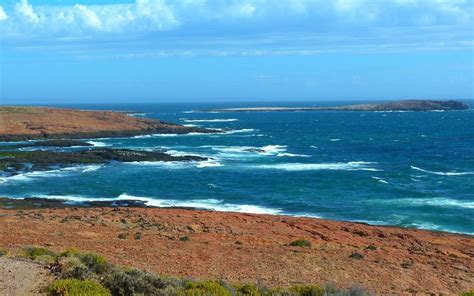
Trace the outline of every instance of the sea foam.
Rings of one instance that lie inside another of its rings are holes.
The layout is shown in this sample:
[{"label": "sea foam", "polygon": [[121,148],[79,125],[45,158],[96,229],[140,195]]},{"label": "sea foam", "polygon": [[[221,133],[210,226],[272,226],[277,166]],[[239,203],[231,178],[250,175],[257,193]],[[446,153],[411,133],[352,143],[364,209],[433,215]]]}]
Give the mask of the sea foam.
[{"label": "sea foam", "polygon": [[373,163],[369,162],[353,161],[355,162],[339,163],[284,163],[272,164],[256,165],[252,168],[267,169],[279,170],[290,171],[306,171],[329,170],[333,170],[356,171],[379,171],[378,169],[371,167]]},{"label": "sea foam", "polygon": [[213,119],[188,119],[182,118],[183,121],[189,123],[208,123],[227,122],[233,122],[238,121],[238,119],[232,118]]},{"label": "sea foam", "polygon": [[411,166],[411,169],[427,173],[432,174],[446,176],[457,176],[466,175],[470,175],[474,174],[474,172],[469,171],[467,172],[443,172],[426,170],[415,166]]}]

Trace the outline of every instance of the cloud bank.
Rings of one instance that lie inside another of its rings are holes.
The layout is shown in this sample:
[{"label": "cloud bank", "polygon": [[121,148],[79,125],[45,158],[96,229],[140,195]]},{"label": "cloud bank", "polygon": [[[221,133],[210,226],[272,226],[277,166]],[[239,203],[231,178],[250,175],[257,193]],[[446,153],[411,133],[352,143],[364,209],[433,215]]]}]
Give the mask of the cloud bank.
[{"label": "cloud bank", "polygon": [[474,2],[469,0],[330,0],[227,0],[217,1],[195,0],[172,1],[160,0],[138,0],[129,3],[91,4],[52,2],[47,5],[35,5],[27,0],[21,0],[7,3],[0,7],[0,41],[5,47],[13,50],[40,51],[46,50],[64,54],[89,56],[112,55],[124,57],[187,55],[311,55],[323,52],[374,52],[428,50],[464,50],[473,48],[473,18]]}]

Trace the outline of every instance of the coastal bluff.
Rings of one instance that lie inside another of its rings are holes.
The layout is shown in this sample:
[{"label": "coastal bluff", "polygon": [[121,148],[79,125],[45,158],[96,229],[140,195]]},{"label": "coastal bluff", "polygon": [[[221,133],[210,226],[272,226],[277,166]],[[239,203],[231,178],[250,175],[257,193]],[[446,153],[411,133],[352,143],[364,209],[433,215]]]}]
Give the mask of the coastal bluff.
[{"label": "coastal bluff", "polygon": [[134,117],[122,112],[106,111],[89,111],[73,109],[64,109],[44,107],[8,106],[0,107],[0,141],[12,141],[38,139],[61,138],[89,138],[133,136],[137,135],[157,133],[183,134],[195,132],[198,133],[204,133],[217,132],[213,130],[195,127],[186,127],[181,125],[169,123],[158,120]]},{"label": "coastal bluff", "polygon": [[464,102],[452,100],[445,101],[437,100],[402,100],[400,101],[396,101],[380,103],[368,104],[345,105],[341,106],[325,106],[303,107],[259,107],[237,108],[229,108],[206,110],[204,111],[215,112],[267,112],[290,111],[298,112],[299,111],[377,111],[381,112],[398,111],[443,111],[466,110],[470,108],[470,106]]}]

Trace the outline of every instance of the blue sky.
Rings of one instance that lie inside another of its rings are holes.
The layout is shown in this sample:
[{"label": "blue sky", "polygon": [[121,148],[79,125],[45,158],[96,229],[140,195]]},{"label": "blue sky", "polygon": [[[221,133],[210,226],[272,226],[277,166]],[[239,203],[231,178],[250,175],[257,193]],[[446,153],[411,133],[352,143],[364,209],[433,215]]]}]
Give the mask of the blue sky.
[{"label": "blue sky", "polygon": [[64,0],[0,0],[0,104],[30,103],[129,102],[303,100],[379,100],[414,98],[465,99],[474,97],[474,0],[205,0],[138,0],[134,1]]}]

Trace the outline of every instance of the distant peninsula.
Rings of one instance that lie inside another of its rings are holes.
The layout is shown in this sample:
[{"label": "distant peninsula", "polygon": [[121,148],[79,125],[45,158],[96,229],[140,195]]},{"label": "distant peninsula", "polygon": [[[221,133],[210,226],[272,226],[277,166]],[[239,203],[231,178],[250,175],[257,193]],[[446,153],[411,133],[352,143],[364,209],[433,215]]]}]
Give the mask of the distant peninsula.
[{"label": "distant peninsula", "polygon": [[186,127],[181,125],[169,123],[158,120],[133,117],[121,112],[105,111],[88,111],[73,109],[64,109],[40,107],[10,106],[0,107],[0,141],[38,140],[45,139],[76,138],[124,137],[147,134],[156,134],[160,133],[167,134],[208,133],[218,132],[220,131],[196,127]]},{"label": "distant peninsula", "polygon": [[230,108],[206,110],[204,111],[215,112],[267,112],[290,111],[440,111],[463,110],[470,109],[469,105],[460,101],[450,100],[446,101],[436,100],[403,100],[397,101],[374,104],[362,104],[338,106],[303,107],[259,107],[237,108]]}]

